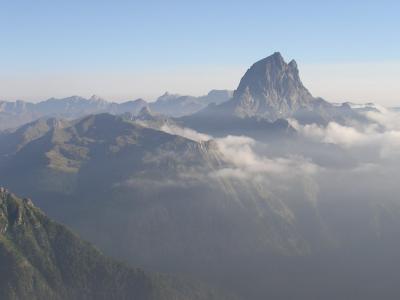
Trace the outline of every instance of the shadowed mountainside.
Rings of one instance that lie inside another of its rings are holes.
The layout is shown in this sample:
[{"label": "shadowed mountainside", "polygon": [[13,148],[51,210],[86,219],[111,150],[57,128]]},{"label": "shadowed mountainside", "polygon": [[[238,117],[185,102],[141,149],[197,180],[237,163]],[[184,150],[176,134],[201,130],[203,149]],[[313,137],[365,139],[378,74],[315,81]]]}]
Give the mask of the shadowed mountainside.
[{"label": "shadowed mountainside", "polygon": [[30,199],[21,199],[0,187],[0,298],[5,300],[12,299],[94,299],[144,299],[152,300],[203,299],[225,299],[222,295],[202,286],[162,275],[148,273],[138,268],[134,269],[106,257],[90,244],[84,241],[63,226],[47,218],[41,210],[34,206]]}]

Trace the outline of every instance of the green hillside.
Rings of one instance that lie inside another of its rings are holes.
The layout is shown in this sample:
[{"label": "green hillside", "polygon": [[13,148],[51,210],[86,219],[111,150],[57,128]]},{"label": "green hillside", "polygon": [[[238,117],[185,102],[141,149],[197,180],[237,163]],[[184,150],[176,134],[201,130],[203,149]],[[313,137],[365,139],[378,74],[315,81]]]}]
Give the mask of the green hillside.
[{"label": "green hillside", "polygon": [[0,192],[0,299],[27,299],[31,300],[56,299],[147,299],[151,300],[163,299],[170,300],[187,299],[221,299],[221,296],[199,285],[185,282],[162,275],[155,274],[149,274],[141,269],[130,268],[111,259],[106,257],[90,244],[84,241],[65,227],[51,220],[28,199],[20,199],[1,187]]}]

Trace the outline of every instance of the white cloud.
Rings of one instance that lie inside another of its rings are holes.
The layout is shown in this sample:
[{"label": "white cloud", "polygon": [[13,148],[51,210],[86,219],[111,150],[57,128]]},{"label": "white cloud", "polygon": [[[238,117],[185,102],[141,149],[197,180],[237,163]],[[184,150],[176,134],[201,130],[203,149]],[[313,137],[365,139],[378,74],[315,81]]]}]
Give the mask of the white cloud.
[{"label": "white cloud", "polygon": [[400,114],[382,107],[379,107],[380,112],[366,112],[368,118],[376,123],[356,127],[344,126],[334,122],[330,122],[326,127],[320,126],[315,124],[301,125],[294,120],[290,120],[291,125],[302,135],[307,138],[316,142],[336,144],[346,149],[356,148],[362,151],[362,147],[374,148],[379,150],[380,158],[389,158],[400,155]]},{"label": "white cloud", "polygon": [[225,168],[215,172],[213,175],[219,177],[235,177],[240,179],[249,178],[253,178],[258,175],[268,175],[273,176],[278,175],[282,177],[290,177],[300,173],[306,175],[312,174],[316,172],[318,167],[303,157],[297,156],[269,158],[266,156],[260,155],[255,152],[254,148],[256,141],[248,137],[240,136],[227,136],[226,138],[216,139],[217,144],[220,151],[226,161],[232,164],[232,168]]},{"label": "white cloud", "polygon": [[160,129],[165,132],[171,134],[175,135],[179,135],[188,139],[199,142],[203,141],[207,141],[213,138],[209,135],[201,133],[198,132],[189,128],[170,125],[164,124]]},{"label": "white cloud", "polygon": [[[277,175],[289,177],[297,173],[310,174],[316,172],[317,167],[309,161],[299,156],[294,155],[289,157],[268,158],[264,155],[257,154],[254,149],[257,142],[252,138],[245,136],[230,136],[214,139],[221,154],[226,162],[232,166],[222,168],[214,172],[211,176],[222,177],[232,177],[240,179],[249,179],[261,174],[266,175]],[[198,142],[211,140],[213,137],[209,135],[203,134],[189,128],[185,128],[172,125],[162,125],[161,130],[171,134],[179,135]]]},{"label": "white cloud", "polygon": [[[395,161],[400,157],[400,114],[378,106],[381,113],[368,111],[367,116],[376,123],[357,127],[345,126],[332,122],[325,127],[314,124],[308,125],[302,125],[291,119],[291,123],[303,137],[317,143],[315,147],[316,151],[326,151],[322,149],[318,150],[318,143],[325,144],[334,144],[342,148],[351,156],[355,156],[360,164],[356,168],[379,164],[378,160]],[[212,172],[211,176],[222,178],[234,178],[244,180],[268,180],[268,178],[292,178],[296,176],[308,176],[316,173],[322,168],[314,163],[311,159],[298,154],[297,149],[291,149],[283,157],[267,155],[256,151],[258,142],[251,138],[244,136],[229,136],[222,138],[214,139],[224,160],[228,164],[218,170]],[[214,137],[199,133],[191,129],[174,126],[165,126],[161,129],[167,132],[183,136],[196,141],[205,141]]]},{"label": "white cloud", "polygon": [[386,130],[400,130],[400,113],[386,108],[382,106],[378,105],[376,106],[379,112],[374,111],[368,112],[367,111],[366,115],[369,119],[385,127]]}]

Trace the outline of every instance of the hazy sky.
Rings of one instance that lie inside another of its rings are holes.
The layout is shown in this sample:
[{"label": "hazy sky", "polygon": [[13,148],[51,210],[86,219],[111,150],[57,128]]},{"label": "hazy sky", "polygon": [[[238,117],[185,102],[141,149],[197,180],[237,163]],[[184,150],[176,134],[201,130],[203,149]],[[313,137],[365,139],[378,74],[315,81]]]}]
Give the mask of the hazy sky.
[{"label": "hazy sky", "polygon": [[296,59],[304,82],[313,94],[334,101],[352,100],[357,102],[372,101],[388,105],[400,105],[400,1],[317,1],[122,1],[58,0],[14,1],[0,0],[0,99],[16,99],[37,100],[54,96],[60,97],[76,94],[84,96],[96,94],[115,101],[143,97],[149,100],[166,91],[195,95],[202,94],[213,88],[234,89],[246,69],[254,62],[279,50],[287,60]]}]

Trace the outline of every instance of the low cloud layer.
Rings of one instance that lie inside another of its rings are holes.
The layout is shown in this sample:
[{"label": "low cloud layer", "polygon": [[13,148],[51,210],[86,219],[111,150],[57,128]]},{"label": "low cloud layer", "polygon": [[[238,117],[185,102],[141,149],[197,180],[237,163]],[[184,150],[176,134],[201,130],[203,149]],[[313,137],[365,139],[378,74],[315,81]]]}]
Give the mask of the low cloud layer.
[{"label": "low cloud layer", "polygon": [[255,152],[254,147],[256,145],[256,141],[248,137],[240,136],[227,136],[227,137],[216,140],[219,149],[226,161],[230,162],[234,166],[231,168],[226,168],[218,171],[213,175],[224,177],[235,177],[245,179],[253,179],[261,175],[267,175],[285,177],[290,177],[299,173],[306,175],[315,173],[317,170],[317,166],[303,157],[296,155],[292,155],[288,157],[277,157],[271,158],[262,155]]},{"label": "low cloud layer", "polygon": [[207,141],[213,138],[212,136],[206,134],[200,133],[192,129],[184,127],[182,127],[171,125],[164,124],[160,129],[165,132],[170,134],[177,135],[184,137],[191,140],[199,142],[203,141]]},{"label": "low cloud layer", "polygon": [[286,157],[269,157],[255,151],[256,146],[258,142],[249,137],[243,136],[229,136],[222,138],[213,138],[212,136],[197,132],[191,129],[168,125],[165,125],[160,129],[168,133],[179,135],[198,142],[203,142],[213,139],[226,163],[231,166],[225,167],[210,174],[213,177],[223,178],[252,179],[263,180],[265,175],[272,176],[289,177],[300,174],[308,175],[316,172],[318,167],[309,160],[297,154],[290,155]]},{"label": "low cloud layer", "polygon": [[372,123],[362,125],[358,124],[354,127],[341,125],[334,122],[330,123],[325,127],[314,124],[308,125],[301,125],[294,120],[290,121],[292,126],[305,138],[315,142],[329,144],[334,144],[348,150],[354,149],[358,149],[360,157],[364,150],[371,149],[377,150],[381,159],[388,159],[398,157],[400,153],[400,113],[382,107],[378,107],[381,112],[373,111],[367,112],[366,115]]}]

